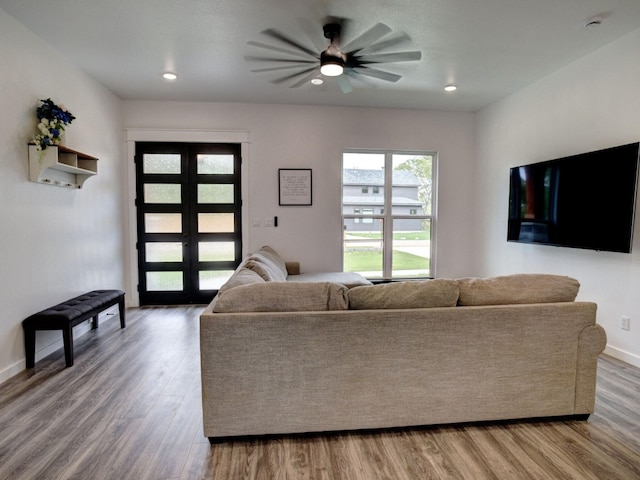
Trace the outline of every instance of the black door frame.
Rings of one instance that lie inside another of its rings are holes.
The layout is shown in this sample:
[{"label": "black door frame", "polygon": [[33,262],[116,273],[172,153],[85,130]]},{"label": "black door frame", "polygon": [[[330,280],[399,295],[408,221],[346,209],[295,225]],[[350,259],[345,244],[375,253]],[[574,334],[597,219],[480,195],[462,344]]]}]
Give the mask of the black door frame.
[{"label": "black door frame", "polygon": [[[231,143],[159,142],[135,142],[137,240],[136,245],[138,255],[138,289],[140,305],[183,304],[207,304],[218,291],[199,289],[199,272],[203,270],[234,270],[242,259],[242,233],[241,144]],[[143,169],[142,153],[181,153],[181,174],[144,174]],[[198,174],[196,157],[197,153],[225,153],[234,155],[234,173],[227,175],[208,175]],[[179,183],[181,187],[181,204],[143,204],[144,195],[143,188],[145,183]],[[145,244],[150,241],[182,242],[183,262],[147,262],[145,258]],[[197,204],[198,184],[227,183],[236,185],[233,204]],[[145,233],[144,228],[144,213],[182,213],[181,233]],[[214,241],[233,241],[235,246],[234,261],[200,262],[198,258],[198,243],[205,240]],[[183,291],[147,291],[146,278],[146,271],[183,271]],[[230,213],[234,213],[234,233],[198,233],[198,213]]]}]

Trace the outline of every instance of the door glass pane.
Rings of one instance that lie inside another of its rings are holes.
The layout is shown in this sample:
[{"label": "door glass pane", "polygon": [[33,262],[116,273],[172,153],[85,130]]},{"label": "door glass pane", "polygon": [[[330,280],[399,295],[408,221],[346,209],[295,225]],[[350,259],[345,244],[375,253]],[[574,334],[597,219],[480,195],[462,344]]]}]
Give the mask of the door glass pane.
[{"label": "door glass pane", "polygon": [[383,223],[382,219],[362,218],[344,218],[343,241],[344,254],[343,263],[343,270],[346,272],[355,272],[359,273],[367,278],[382,278],[383,274],[383,243],[382,239]]},{"label": "door glass pane", "polygon": [[183,251],[181,242],[147,242],[145,245],[145,258],[147,262],[181,262],[183,259]]},{"label": "door glass pane", "polygon": [[234,185],[230,184],[198,184],[198,204],[234,204]]},{"label": "door glass pane", "polygon": [[430,215],[432,207],[432,175],[433,155],[417,155],[393,154],[392,160],[393,164],[393,181],[392,194],[393,200],[392,211],[393,215]]},{"label": "door glass pane", "polygon": [[209,261],[235,261],[235,246],[234,242],[198,242],[198,248],[199,256],[198,261],[202,262]]},{"label": "door glass pane", "polygon": [[181,184],[144,184],[144,203],[169,204],[181,204]]},{"label": "door glass pane", "polygon": [[180,271],[152,271],[150,272],[146,272],[147,291],[179,291],[183,290],[183,273]]},{"label": "door glass pane", "polygon": [[234,213],[198,213],[198,233],[225,233],[234,232]]},{"label": "door glass pane", "polygon": [[197,174],[234,174],[234,157],[230,154],[197,154]]},{"label": "door glass pane", "polygon": [[430,257],[431,253],[430,236],[430,231],[431,221],[428,219],[395,219],[394,224],[392,266],[392,278],[404,278],[425,277],[430,276]]},{"label": "door glass pane", "polygon": [[217,290],[230,278],[233,273],[233,270],[214,270],[209,271],[199,271],[199,290]]},{"label": "door glass pane", "polygon": [[179,213],[144,213],[145,225],[145,233],[182,233],[182,215]]},{"label": "door glass pane", "polygon": [[143,173],[148,174],[181,174],[181,158],[180,154],[153,154],[145,153],[143,156]]}]

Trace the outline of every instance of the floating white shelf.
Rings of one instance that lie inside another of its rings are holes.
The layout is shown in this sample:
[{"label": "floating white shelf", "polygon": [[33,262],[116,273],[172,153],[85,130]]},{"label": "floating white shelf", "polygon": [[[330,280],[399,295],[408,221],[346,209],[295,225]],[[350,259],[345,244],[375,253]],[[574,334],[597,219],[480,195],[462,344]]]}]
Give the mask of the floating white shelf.
[{"label": "floating white shelf", "polygon": [[50,146],[39,152],[34,144],[29,144],[29,179],[34,182],[69,188],[81,188],[86,180],[90,177],[97,174],[97,166],[98,158],[84,154],[63,146]]}]

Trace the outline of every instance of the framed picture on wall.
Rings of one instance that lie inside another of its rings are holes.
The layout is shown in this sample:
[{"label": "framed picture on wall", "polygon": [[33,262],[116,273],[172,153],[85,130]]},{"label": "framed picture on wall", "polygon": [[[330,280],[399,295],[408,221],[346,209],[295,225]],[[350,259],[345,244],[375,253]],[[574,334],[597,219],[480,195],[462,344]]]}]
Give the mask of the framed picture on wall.
[{"label": "framed picture on wall", "polygon": [[279,206],[308,206],[312,205],[312,169],[285,169],[279,169]]}]

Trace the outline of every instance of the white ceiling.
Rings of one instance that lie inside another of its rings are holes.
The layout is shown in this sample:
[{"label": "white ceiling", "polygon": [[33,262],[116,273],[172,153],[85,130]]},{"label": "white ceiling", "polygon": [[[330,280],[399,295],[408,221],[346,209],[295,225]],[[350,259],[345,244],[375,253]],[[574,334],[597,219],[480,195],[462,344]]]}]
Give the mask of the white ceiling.
[{"label": "white ceiling", "polygon": [[[123,99],[337,105],[475,111],[524,87],[594,50],[640,27],[640,0],[206,0],[0,0],[0,7]],[[422,61],[413,65],[396,65],[382,68],[403,75],[400,81],[392,83],[372,79],[364,83],[354,82],[355,91],[343,95],[334,79],[329,79],[320,87],[307,84],[297,88],[272,83],[273,74],[253,73],[251,69],[266,66],[247,61],[244,56],[260,53],[246,44],[251,40],[276,45],[275,41],[260,33],[267,28],[274,28],[314,49],[326,44],[321,30],[326,16],[347,18],[354,37],[381,21],[395,33],[406,32],[412,41],[397,50],[422,50]],[[598,28],[583,28],[584,20],[598,15],[605,19]],[[176,71],[179,77],[174,83],[160,78],[164,70]],[[303,26],[310,23],[314,25],[315,46]],[[453,82],[460,88],[454,93],[445,93],[442,87]]]}]

